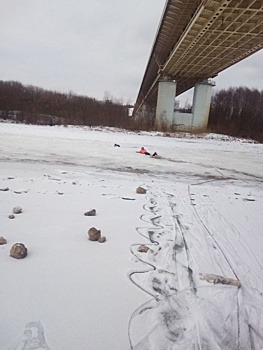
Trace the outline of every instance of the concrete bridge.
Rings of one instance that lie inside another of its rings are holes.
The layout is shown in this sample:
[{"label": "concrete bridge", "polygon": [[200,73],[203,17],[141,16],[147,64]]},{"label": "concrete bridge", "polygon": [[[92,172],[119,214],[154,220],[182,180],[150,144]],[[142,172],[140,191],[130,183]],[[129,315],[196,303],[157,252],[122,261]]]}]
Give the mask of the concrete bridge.
[{"label": "concrete bridge", "polygon": [[[133,114],[136,119],[145,118],[151,118],[155,120],[156,127],[160,129],[164,126],[173,127],[178,130],[205,129],[207,125],[211,100],[212,88],[215,84],[212,79],[220,72],[263,48],[263,0],[167,0],[138,95]],[[182,113],[174,112],[175,97],[186,91],[194,86],[193,106],[191,113]]]}]

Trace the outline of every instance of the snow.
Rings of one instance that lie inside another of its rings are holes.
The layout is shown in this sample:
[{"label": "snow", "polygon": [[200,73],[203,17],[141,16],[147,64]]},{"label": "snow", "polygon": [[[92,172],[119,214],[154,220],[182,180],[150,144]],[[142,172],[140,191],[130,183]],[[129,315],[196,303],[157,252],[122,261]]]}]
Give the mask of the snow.
[{"label": "snow", "polygon": [[[263,145],[223,136],[207,135],[200,137],[164,137],[159,133],[135,133],[107,128],[36,126],[0,122],[0,235],[7,239],[7,244],[0,246],[1,315],[0,322],[0,350],[34,349],[69,350],[142,349],[146,350],[191,349],[263,349],[263,278],[263,229],[262,220],[263,198]],[[206,273],[241,281],[241,288],[232,285],[212,284],[201,278]],[[28,249],[28,256],[22,260],[11,258],[9,253],[13,243],[24,243]],[[88,228],[95,226],[107,237],[106,243],[90,242],[87,237]],[[154,158],[136,153],[143,145],[151,154],[156,150],[161,158]],[[13,219],[8,218],[15,206],[21,206],[24,211]],[[137,252],[141,243],[151,248],[147,253]],[[85,212],[94,208],[98,214],[93,217],[84,216]],[[147,194],[135,194],[138,186],[146,188]]]}]

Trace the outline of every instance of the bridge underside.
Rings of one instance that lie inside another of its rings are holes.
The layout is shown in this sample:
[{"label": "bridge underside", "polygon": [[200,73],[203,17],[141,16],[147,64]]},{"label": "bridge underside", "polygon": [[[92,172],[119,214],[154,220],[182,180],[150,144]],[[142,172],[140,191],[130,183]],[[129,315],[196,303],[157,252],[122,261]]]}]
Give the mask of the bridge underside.
[{"label": "bridge underside", "polygon": [[168,0],[159,27],[135,106],[135,113],[145,104],[152,110],[156,108],[158,92],[158,81],[164,78],[176,81],[176,95],[179,95],[202,81],[216,76],[221,71],[263,48],[263,0]]}]

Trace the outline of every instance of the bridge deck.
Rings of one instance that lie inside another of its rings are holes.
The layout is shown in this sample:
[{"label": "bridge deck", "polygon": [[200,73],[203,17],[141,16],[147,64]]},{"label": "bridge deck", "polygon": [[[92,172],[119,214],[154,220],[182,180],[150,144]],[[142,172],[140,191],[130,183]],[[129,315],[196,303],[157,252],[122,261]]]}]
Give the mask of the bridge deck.
[{"label": "bridge deck", "polygon": [[214,77],[221,71],[263,48],[263,0],[168,0],[165,7],[146,70],[136,102],[136,110],[145,102],[152,107],[156,107],[157,95],[157,81],[164,75],[168,75],[177,82],[177,95],[179,95],[192,87],[201,80]]}]

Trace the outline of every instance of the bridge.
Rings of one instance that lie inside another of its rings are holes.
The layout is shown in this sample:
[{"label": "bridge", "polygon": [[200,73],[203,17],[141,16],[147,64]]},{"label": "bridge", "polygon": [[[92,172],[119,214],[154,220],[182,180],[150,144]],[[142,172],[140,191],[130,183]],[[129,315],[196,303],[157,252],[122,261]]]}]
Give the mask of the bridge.
[{"label": "bridge", "polygon": [[[167,0],[152,49],[134,109],[134,118],[154,118],[157,129],[164,125],[186,130],[195,128],[200,129],[207,127],[211,100],[213,82],[212,78],[216,77],[218,73],[258,51],[263,48],[263,0]],[[192,112],[187,114],[174,112],[175,97],[195,86]]]}]

